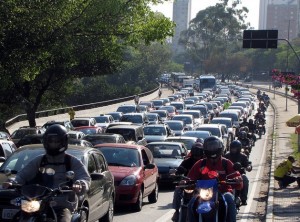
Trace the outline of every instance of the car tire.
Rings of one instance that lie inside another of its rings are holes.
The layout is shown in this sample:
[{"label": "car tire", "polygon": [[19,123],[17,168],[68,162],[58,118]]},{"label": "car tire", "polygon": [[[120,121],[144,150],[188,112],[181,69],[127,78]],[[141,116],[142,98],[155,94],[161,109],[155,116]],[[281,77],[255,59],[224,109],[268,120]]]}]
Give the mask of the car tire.
[{"label": "car tire", "polygon": [[99,222],[113,222],[114,210],[114,198],[112,194],[109,200],[109,206],[107,212],[103,217],[103,218],[100,219]]},{"label": "car tire", "polygon": [[158,184],[156,181],[155,188],[150,194],[148,197],[148,201],[151,203],[156,203],[158,200]]},{"label": "car tire", "polygon": [[141,211],[143,204],[143,193],[141,189],[140,192],[139,192],[137,200],[135,204],[134,205],[134,210],[138,212]]}]

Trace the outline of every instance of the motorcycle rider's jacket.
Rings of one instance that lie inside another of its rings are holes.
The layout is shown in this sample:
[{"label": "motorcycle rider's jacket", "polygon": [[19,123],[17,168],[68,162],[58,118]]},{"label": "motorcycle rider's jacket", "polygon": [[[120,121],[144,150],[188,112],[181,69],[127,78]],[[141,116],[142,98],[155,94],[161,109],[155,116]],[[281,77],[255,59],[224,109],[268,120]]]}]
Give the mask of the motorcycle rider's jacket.
[{"label": "motorcycle rider's jacket", "polygon": [[246,169],[248,167],[249,161],[247,155],[246,155],[242,153],[237,153],[235,154],[228,152],[223,156],[228,159],[234,163],[238,162],[241,163],[242,168],[239,172],[242,174],[246,174],[245,168]]},{"label": "motorcycle rider's jacket", "polygon": [[[26,165],[17,174],[14,182],[22,185],[33,184],[37,183],[44,186],[54,189],[60,187],[58,186],[64,182],[68,182],[66,176],[66,172],[70,170],[74,171],[75,176],[74,177],[73,182],[77,181],[82,185],[82,189],[79,195],[83,194],[90,188],[91,179],[85,167],[81,161],[75,157],[68,154],[70,159],[69,167],[66,161],[65,153],[58,154],[60,155],[52,156],[47,154],[38,156]],[[65,207],[65,205],[62,201],[66,199],[58,196],[56,200],[57,204],[57,207]],[[44,163],[41,162],[44,161]],[[65,184],[68,185],[68,183]]]},{"label": "motorcycle rider's jacket", "polygon": [[256,129],[256,125],[254,123],[250,123],[248,124],[249,132],[254,133],[255,133]]},{"label": "motorcycle rider's jacket", "polygon": [[[213,162],[208,159],[202,159],[196,162],[192,168],[189,172],[187,177],[188,177],[192,180],[200,180],[215,179],[210,177],[211,173],[210,172],[214,171],[218,173],[218,179],[222,181],[225,181],[227,175],[232,174],[228,179],[239,178],[240,182],[239,183],[235,185],[231,185],[225,184],[224,183],[220,184],[220,192],[224,193],[227,192],[233,192],[233,189],[241,190],[243,186],[243,184],[240,173],[239,172],[234,170],[233,165],[233,163],[229,160],[225,158],[222,157],[218,159],[216,163],[211,163]],[[226,159],[224,160],[227,161],[227,169],[226,171],[223,167],[222,159]],[[206,162],[205,166],[202,167],[202,161],[205,160]]]},{"label": "motorcycle rider's jacket", "polygon": [[187,175],[189,171],[192,167],[192,166],[199,160],[192,157],[190,157],[182,161],[179,167],[183,167],[185,170],[184,174],[185,176]]},{"label": "motorcycle rider's jacket", "polygon": [[247,138],[239,138],[239,140],[241,143],[243,147],[251,146],[250,145],[250,140]]}]

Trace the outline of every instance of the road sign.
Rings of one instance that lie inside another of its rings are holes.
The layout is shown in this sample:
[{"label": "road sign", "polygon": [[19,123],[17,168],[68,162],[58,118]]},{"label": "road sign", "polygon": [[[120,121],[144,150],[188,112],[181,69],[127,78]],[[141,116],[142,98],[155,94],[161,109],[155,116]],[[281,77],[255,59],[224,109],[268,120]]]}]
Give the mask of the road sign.
[{"label": "road sign", "polygon": [[243,48],[266,48],[264,49],[273,48],[277,48],[278,34],[278,30],[244,30],[243,35]]}]

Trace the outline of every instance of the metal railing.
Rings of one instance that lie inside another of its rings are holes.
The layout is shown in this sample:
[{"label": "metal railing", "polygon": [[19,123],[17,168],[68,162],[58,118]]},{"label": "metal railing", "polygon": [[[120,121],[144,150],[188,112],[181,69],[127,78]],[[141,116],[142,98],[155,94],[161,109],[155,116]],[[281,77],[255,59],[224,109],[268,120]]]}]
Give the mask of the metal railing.
[{"label": "metal railing", "polygon": [[[132,99],[133,100],[135,96],[134,94],[133,96],[131,96],[120,98],[104,101],[80,105],[72,106],[75,111],[91,109],[105,106],[130,100]],[[71,107],[65,107],[61,108],[55,109],[40,111],[35,113],[35,118],[38,118],[52,116],[54,115],[67,113]],[[18,122],[27,120],[27,114],[20,114],[10,119],[5,122],[5,126],[8,127]],[[159,86],[151,90],[146,92],[140,93],[139,94],[140,97],[146,96],[153,93],[159,89]]]}]

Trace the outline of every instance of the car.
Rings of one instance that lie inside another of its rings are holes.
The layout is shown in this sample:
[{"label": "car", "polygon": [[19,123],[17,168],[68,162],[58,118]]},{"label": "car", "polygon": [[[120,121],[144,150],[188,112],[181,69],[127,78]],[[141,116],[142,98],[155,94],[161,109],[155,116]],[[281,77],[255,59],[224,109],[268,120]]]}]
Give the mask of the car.
[{"label": "car", "polygon": [[138,107],[138,111],[141,113],[146,113],[150,112],[150,110],[148,106],[146,105],[140,105],[139,103]]},{"label": "car", "polygon": [[174,136],[179,136],[183,134],[187,129],[187,127],[184,127],[184,122],[180,120],[168,120],[164,122],[164,123],[168,125],[173,132],[174,134]]},{"label": "car", "polygon": [[199,142],[199,141],[197,137],[193,137],[179,136],[175,136],[173,137],[169,137],[164,141],[169,142],[180,142],[185,144],[186,148],[187,148],[189,152],[190,151],[194,143]]},{"label": "car", "polygon": [[180,113],[183,114],[189,114],[193,115],[195,123],[196,126],[204,124],[204,118],[200,110],[184,110]]},{"label": "car", "polygon": [[94,146],[98,144],[107,143],[126,143],[126,142],[123,136],[119,134],[107,133],[102,133],[104,134],[100,134],[88,135],[84,136],[83,139],[89,141]]},{"label": "car", "polygon": [[156,99],[158,100],[152,100],[151,102],[153,103],[155,110],[162,106],[166,105],[165,104],[164,100],[160,99]]},{"label": "car", "polygon": [[95,118],[91,117],[77,117],[71,120],[72,125],[76,128],[75,129],[78,127],[87,126],[96,126],[97,122]]},{"label": "car", "polygon": [[127,144],[128,143],[129,143],[141,145],[145,146],[147,143],[147,142],[144,135],[143,126],[139,125],[131,124],[132,125],[126,124],[120,124],[122,125],[118,125],[112,126],[106,129],[106,133],[110,133],[119,134],[123,136]]},{"label": "car", "polygon": [[75,139],[71,138],[68,140],[68,144],[73,145],[87,147],[93,147],[93,143],[92,145],[89,141],[82,139]]},{"label": "car", "polygon": [[221,112],[220,112],[218,117],[227,117],[232,119],[234,126],[238,129],[240,126],[240,117],[238,112],[234,110],[227,110],[229,109],[225,110]]},{"label": "car", "polygon": [[212,136],[211,132],[207,131],[198,130],[195,130],[191,131],[185,131],[182,135],[182,136],[187,137],[197,137],[198,139],[202,139],[204,141],[207,137]]},{"label": "car", "polygon": [[105,114],[107,115],[111,115],[113,117],[114,121],[114,122],[118,122],[121,117],[122,117],[123,113],[121,112],[109,112]]},{"label": "car", "polygon": [[141,105],[147,105],[149,107],[149,111],[155,110],[155,108],[153,102],[149,101],[142,101],[138,104]]},{"label": "car", "polygon": [[75,130],[74,131],[70,131],[67,133],[69,138],[76,139],[81,139],[85,136],[85,132],[84,134],[83,132],[78,130],[79,131]]},{"label": "car", "polygon": [[9,133],[4,131],[0,131],[0,138],[1,140],[5,140],[12,141],[11,137]]},{"label": "car", "polygon": [[179,114],[175,116],[171,119],[174,120],[179,120],[184,122],[184,127],[188,128],[186,129],[189,130],[195,130],[193,129],[197,126],[195,120],[194,121],[194,116],[190,114]]},{"label": "car", "polygon": [[67,129],[67,131],[75,130],[74,126],[72,124],[69,120],[50,120],[43,124],[42,129],[43,127],[44,131],[50,126],[55,124],[59,124],[63,126]]},{"label": "car", "polygon": [[114,119],[112,115],[105,114],[107,115],[101,114],[100,116],[96,116],[92,117],[96,120],[96,126],[101,127],[103,132],[104,131],[105,131],[107,127],[109,124],[114,122]]},{"label": "car", "polygon": [[26,135],[33,134],[41,134],[45,131],[40,127],[35,127],[23,126],[16,130],[11,134],[11,138],[12,140],[15,144],[22,138]]},{"label": "car", "polygon": [[154,110],[149,113],[155,113],[159,114],[160,117],[162,121],[163,122],[170,119],[170,118],[169,114],[167,110]]},{"label": "car", "polygon": [[229,136],[231,137],[231,141],[233,141],[235,139],[236,135],[236,127],[235,127],[231,118],[221,117],[216,117],[212,119],[211,123],[214,124],[223,124],[227,126]]},{"label": "car", "polygon": [[197,105],[195,105],[191,107],[190,106],[190,110],[197,110],[201,111],[201,113],[204,119],[204,123],[206,123],[206,124],[210,122],[211,116],[211,114],[210,114],[208,109],[206,105],[202,104],[202,105],[195,104]]},{"label": "car", "polygon": [[152,152],[154,158],[154,162],[155,162],[158,168],[159,176],[159,182],[160,184],[167,183],[172,183],[176,180],[175,179],[170,173],[172,169],[174,170],[178,168],[183,160],[188,154],[188,151],[184,144],[179,142],[150,142],[152,143],[148,143],[146,147]]},{"label": "car", "polygon": [[[103,218],[107,221],[112,221],[112,217],[114,209],[114,199],[115,195],[114,178],[108,167],[106,160],[102,153],[98,150],[90,147],[86,147],[69,145],[66,153],[73,155],[82,161],[91,176],[91,184],[89,192],[79,199],[79,206],[86,206],[88,209],[87,214],[89,222],[91,222]],[[4,172],[9,168],[12,174],[10,177],[14,177],[22,168],[26,164],[31,161],[34,157],[45,154],[45,150],[41,144],[33,144],[24,146],[15,151],[9,158],[7,158],[0,168],[0,182],[1,184],[8,179]],[[0,205],[1,217],[1,222],[7,222],[11,220],[15,213],[20,210],[9,202],[20,195],[13,190],[9,189],[7,190],[0,190],[0,195],[1,201]]]},{"label": "car", "polygon": [[124,114],[129,113],[133,113],[138,112],[137,105],[133,104],[122,104],[124,105],[120,105],[117,109],[116,112],[122,112]]},{"label": "car", "polygon": [[177,110],[174,106],[170,105],[166,106],[162,106],[157,109],[160,110],[164,110],[168,111],[168,115],[170,119],[171,118],[176,115],[178,114]]},{"label": "car", "polygon": [[125,113],[120,119],[119,121],[122,122],[131,122],[135,124],[143,125],[147,125],[149,122],[148,118],[146,114],[147,113]]},{"label": "car", "polygon": [[218,137],[223,143],[225,151],[229,151],[229,146],[231,141],[229,139],[228,130],[226,126],[227,125],[221,124],[203,124],[194,130],[207,131],[211,132],[212,135]]},{"label": "car", "polygon": [[183,101],[180,101],[176,102],[171,102],[170,105],[173,106],[178,110],[185,110],[186,108],[186,106],[184,102]]},{"label": "car", "polygon": [[80,126],[82,127],[77,127],[76,126],[75,131],[79,131],[85,134],[86,135],[100,134],[103,133],[103,129],[101,127],[95,126]]},{"label": "car", "polygon": [[160,116],[158,115],[160,114],[154,113],[146,113],[147,116],[149,121],[148,125],[153,124],[158,124],[162,123],[162,120]]},{"label": "car", "polygon": [[7,159],[8,157],[12,155],[12,153],[16,151],[17,149],[16,145],[11,141],[4,140],[0,140],[0,158],[3,160]]},{"label": "car", "polygon": [[170,127],[166,124],[155,124],[157,125],[151,124],[153,125],[144,126],[143,131],[144,131],[144,135],[146,139],[147,143],[152,142],[160,141],[164,141],[168,136],[174,136],[174,134]]},{"label": "car", "polygon": [[94,147],[100,150],[104,155],[108,163],[109,169],[114,176],[116,194],[115,199],[116,205],[132,205],[136,211],[141,211],[143,204],[143,198],[148,197],[148,201],[151,203],[156,203],[158,199],[158,188],[159,178],[158,169],[154,161],[153,155],[149,149],[144,146],[128,144],[108,143],[104,144],[99,144]]},{"label": "car", "polygon": [[30,135],[26,135],[22,138],[15,144],[17,146],[15,147],[19,147],[30,144],[42,144],[43,142],[43,134],[28,134]]}]

